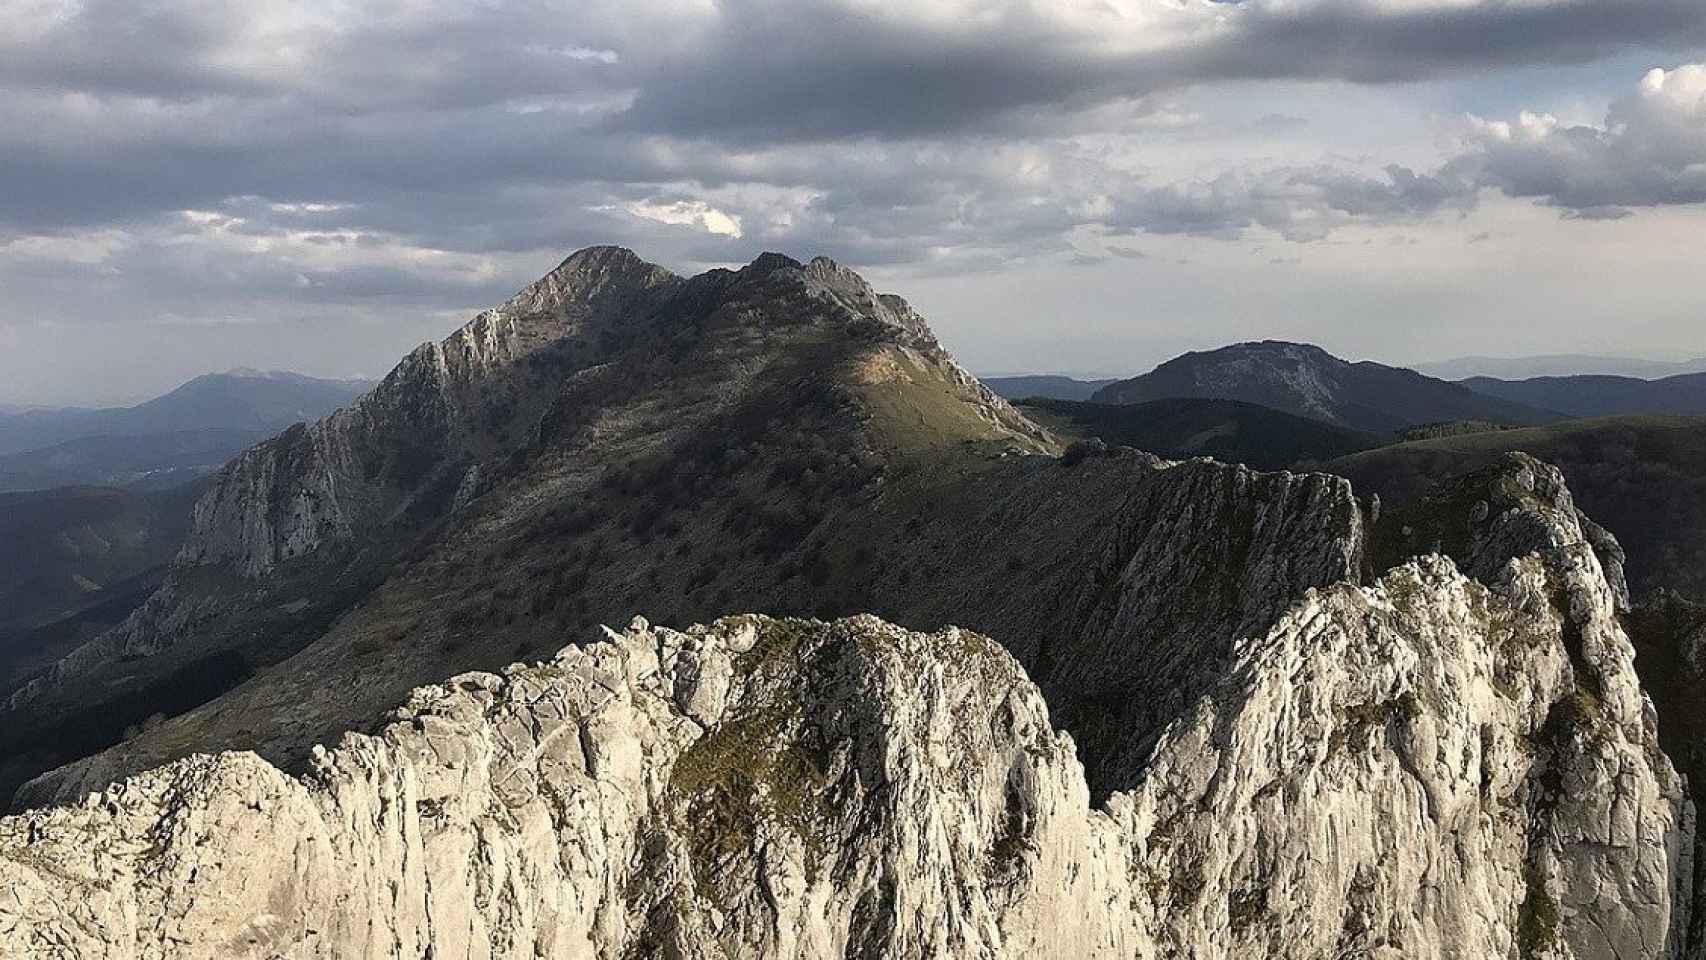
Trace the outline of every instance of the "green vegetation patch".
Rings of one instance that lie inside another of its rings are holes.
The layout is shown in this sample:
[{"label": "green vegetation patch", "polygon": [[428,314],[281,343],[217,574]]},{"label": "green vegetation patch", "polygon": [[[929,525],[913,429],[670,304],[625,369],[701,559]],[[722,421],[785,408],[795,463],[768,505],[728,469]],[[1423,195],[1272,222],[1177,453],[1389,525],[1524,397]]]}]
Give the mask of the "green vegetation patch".
[{"label": "green vegetation patch", "polygon": [[786,827],[804,846],[808,878],[816,875],[824,856],[819,800],[830,785],[827,751],[806,746],[802,741],[814,735],[784,708],[769,707],[723,723],[676,759],[670,785],[681,796],[698,894],[720,901],[712,879],[728,862],[753,853],[756,823],[761,820]]},{"label": "green vegetation patch", "polygon": [[1372,743],[1376,731],[1384,733],[1393,721],[1408,722],[1420,714],[1421,708],[1418,698],[1413,692],[1407,691],[1392,700],[1352,705],[1341,710],[1340,721],[1329,739],[1329,755],[1337,753],[1348,746],[1352,751],[1361,752]]},{"label": "green vegetation patch", "polygon": [[1547,892],[1545,880],[1536,866],[1530,865],[1525,871],[1526,896],[1519,908],[1518,923],[1518,941],[1519,955],[1526,959],[1540,956],[1558,943],[1560,918],[1559,903]]},{"label": "green vegetation patch", "polygon": [[[741,714],[726,719],[677,758],[672,770],[671,789],[680,799],[679,810],[693,860],[696,892],[711,902],[723,903],[714,879],[731,863],[754,853],[756,824],[761,821],[779,825],[793,834],[804,848],[807,878],[815,877],[825,861],[823,817],[828,813],[821,799],[832,785],[830,751],[821,733],[806,720],[797,699],[749,705]],[[774,671],[795,669],[804,641],[826,628],[808,621],[789,620],[766,622],[753,648],[737,660],[737,669],[748,678]]]},{"label": "green vegetation patch", "polygon": [[969,391],[950,379],[946,371],[890,348],[871,362],[892,361],[896,369],[891,377],[858,387],[873,438],[902,464],[923,462],[932,469],[943,469],[943,454],[953,455],[951,460],[982,460],[1009,444],[1034,448],[1035,442],[991,421]]}]

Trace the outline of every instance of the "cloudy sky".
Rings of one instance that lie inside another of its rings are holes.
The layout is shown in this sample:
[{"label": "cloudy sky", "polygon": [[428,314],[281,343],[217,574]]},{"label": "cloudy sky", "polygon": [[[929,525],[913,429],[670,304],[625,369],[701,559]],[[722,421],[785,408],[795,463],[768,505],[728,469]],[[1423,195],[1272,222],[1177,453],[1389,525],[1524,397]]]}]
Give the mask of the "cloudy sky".
[{"label": "cloudy sky", "polygon": [[568,0],[0,0],[0,402],[85,403],[141,398],[205,371],[252,365],[328,375],[378,374],[418,341],[440,336],[589,243],[621,243],[681,273],[748,260],[762,250],[835,257],[916,303],[965,362],[979,371],[1139,372],[1179,350],[1265,336],[1313,340],[1344,355],[1410,363],[1465,354],[1608,353],[1668,358],[1706,354],[1706,2],[1699,0]]}]

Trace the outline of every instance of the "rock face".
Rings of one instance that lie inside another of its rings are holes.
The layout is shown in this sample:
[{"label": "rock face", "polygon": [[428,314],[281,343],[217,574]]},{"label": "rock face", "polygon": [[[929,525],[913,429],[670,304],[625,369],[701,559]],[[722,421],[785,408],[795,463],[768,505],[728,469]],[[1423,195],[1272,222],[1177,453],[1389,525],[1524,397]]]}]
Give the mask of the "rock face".
[{"label": "rock face", "polygon": [[1363,535],[1361,517],[1348,481],[1324,475],[1266,474],[1204,460],[1170,466],[1132,487],[1132,494],[1108,517],[1078,586],[1058,609],[1058,627],[1029,648],[1024,639],[1010,642],[1054,704],[1057,718],[1083,745],[1097,797],[1129,786],[1143,764],[1152,738],[1190,709],[1206,688],[1229,668],[1237,641],[1265,631],[1307,591],[1355,576]]},{"label": "rock face", "polygon": [[[625,634],[501,676],[473,673],[416,693],[379,737],[350,736],[298,782],[248,754],[192,758],[119,786],[86,805],[0,821],[0,872],[13,896],[0,909],[0,946],[78,956],[503,956],[829,956],[1009,953],[1070,943],[1076,956],[1130,952],[1136,938],[1123,904],[1072,932],[1057,929],[1079,895],[1111,893],[1120,881],[1119,831],[1105,816],[1092,819],[1070,740],[1051,731],[1041,697],[1000,649],[972,633],[911,634],[868,618],[825,624],[738,618],[684,634],[635,623]],[[151,849],[130,839],[155,835]]]},{"label": "rock face", "polygon": [[1402,564],[1369,587],[1343,583],[1305,592],[1269,626],[1236,641],[1140,750],[1125,788],[1093,806],[1072,738],[1054,729],[1042,695],[1011,655],[980,635],[953,629],[921,635],[864,616],[830,623],[742,616],[680,633],[644,623],[536,665],[466,675],[417,691],[377,735],[349,735],[296,779],[249,754],[191,757],[116,785],[80,804],[0,820],[0,953],[29,956],[488,957],[1490,957],[1619,958],[1680,956],[1691,894],[1693,809],[1662,752],[1602,566],[1562,487],[1542,464],[1514,459],[1493,479],[1512,504],[1489,503],[1466,577],[1444,556]]},{"label": "rock face", "polygon": [[244,453],[221,471],[196,508],[194,526],[179,561],[187,565],[224,563],[250,578],[264,574],[282,562],[309,554],[329,542],[346,540],[386,520],[433,487],[424,481],[443,471],[460,470],[462,458],[477,456],[486,439],[490,409],[503,403],[481,389],[496,371],[571,337],[597,337],[611,323],[685,281],[621,248],[596,247],[581,251],[500,306],[483,312],[442,342],[422,344],[356,404],[314,424],[295,428]]}]

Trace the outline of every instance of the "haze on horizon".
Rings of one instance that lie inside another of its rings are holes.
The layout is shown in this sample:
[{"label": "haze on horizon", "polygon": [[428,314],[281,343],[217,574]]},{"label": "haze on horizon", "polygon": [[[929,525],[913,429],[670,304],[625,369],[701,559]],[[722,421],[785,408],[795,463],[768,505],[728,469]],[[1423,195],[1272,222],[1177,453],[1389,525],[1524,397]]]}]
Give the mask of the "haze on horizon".
[{"label": "haze on horizon", "polygon": [[681,273],[747,261],[763,250],[834,257],[914,302],[966,365],[987,372],[1137,373],[1178,352],[1265,337],[1315,342],[1343,356],[1407,365],[1465,355],[1591,354],[1680,359],[1706,354],[1706,65],[1706,7],[1697,0],[917,0],[583,0],[576,2],[245,3],[0,0],[0,403],[87,404],[147,397],[206,371],[246,366],[337,377],[380,374],[413,344],[441,336],[590,243],[619,243]]}]

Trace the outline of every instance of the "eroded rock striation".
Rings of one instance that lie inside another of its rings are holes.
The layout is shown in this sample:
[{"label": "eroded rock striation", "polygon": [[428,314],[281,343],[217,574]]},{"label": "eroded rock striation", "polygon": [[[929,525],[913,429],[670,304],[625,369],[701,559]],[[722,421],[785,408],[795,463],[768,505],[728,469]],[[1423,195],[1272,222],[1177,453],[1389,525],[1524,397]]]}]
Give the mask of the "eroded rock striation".
[{"label": "eroded rock striation", "polygon": [[1621,958],[1681,956],[1691,894],[1694,811],[1662,751],[1601,560],[1553,470],[1519,457],[1487,481],[1486,506],[1461,516],[1473,579],[1438,554],[1399,565],[1368,587],[1344,582],[1305,592],[1270,624],[1239,639],[1159,731],[1149,731],[1127,787],[1094,804],[1072,737],[1054,728],[1041,692],[1002,647],[970,631],[910,632],[868,616],[825,622],[742,616],[679,632],[643,622],[545,662],[467,675],[416,691],[376,735],[348,735],[295,778],[250,754],[197,755],[139,776],[71,805],[0,821],[0,953],[57,956],[927,957],[1504,957]]}]

